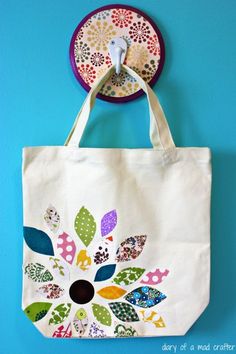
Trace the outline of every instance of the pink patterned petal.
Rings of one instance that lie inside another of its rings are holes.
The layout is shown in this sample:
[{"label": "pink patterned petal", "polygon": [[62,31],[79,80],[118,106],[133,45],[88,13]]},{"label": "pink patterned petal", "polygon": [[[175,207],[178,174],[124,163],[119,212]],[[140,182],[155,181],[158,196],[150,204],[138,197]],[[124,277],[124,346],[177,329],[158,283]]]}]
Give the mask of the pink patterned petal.
[{"label": "pink patterned petal", "polygon": [[104,215],[101,221],[101,235],[104,236],[108,235],[115,227],[117,223],[117,215],[116,210],[113,210]]},{"label": "pink patterned petal", "polygon": [[52,337],[63,338],[70,338],[72,335],[71,325],[70,323],[68,324],[64,326],[65,325],[60,325],[54,332],[52,336]]},{"label": "pink patterned petal", "polygon": [[166,269],[163,273],[159,268],[157,269],[156,269],[147,273],[141,281],[142,284],[154,285],[158,284],[162,282],[164,277],[165,277],[169,274],[169,270]]},{"label": "pink patterned petal", "polygon": [[63,232],[63,234],[59,235],[57,242],[57,245],[58,251],[62,258],[63,258],[70,264],[72,264],[75,256],[76,250],[75,242],[72,239],[67,233]]}]

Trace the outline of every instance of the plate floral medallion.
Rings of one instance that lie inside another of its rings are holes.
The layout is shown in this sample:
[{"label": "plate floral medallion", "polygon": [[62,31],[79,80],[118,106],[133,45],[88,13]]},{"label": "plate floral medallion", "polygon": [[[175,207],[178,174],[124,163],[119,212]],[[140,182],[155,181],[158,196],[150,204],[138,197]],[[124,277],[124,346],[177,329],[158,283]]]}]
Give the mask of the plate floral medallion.
[{"label": "plate floral medallion", "polygon": [[[125,63],[135,71],[147,82],[151,85],[155,83],[161,73],[164,63],[165,52],[163,39],[161,33],[156,25],[146,14],[135,8],[124,5],[109,5],[98,9],[87,15],[76,28],[72,37],[70,47],[70,58],[73,71],[77,79],[88,92],[95,82],[112,64],[108,49],[108,45],[111,39],[115,37],[121,37],[126,41],[128,49]],[[138,83],[125,72],[121,72],[118,76],[115,72],[102,88],[98,97],[113,102],[124,102],[134,99],[142,94]]]}]

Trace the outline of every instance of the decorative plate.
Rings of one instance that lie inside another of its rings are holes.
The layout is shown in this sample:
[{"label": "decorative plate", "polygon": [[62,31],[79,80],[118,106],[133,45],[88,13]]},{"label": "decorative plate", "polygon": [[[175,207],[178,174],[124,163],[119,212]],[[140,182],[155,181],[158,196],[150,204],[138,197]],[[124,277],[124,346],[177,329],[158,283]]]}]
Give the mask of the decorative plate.
[{"label": "decorative plate", "polygon": [[[121,37],[126,40],[128,47],[127,55],[124,63],[134,70],[146,81],[151,85],[156,82],[163,68],[165,54],[164,43],[160,31],[155,24],[146,14],[135,8],[124,5],[109,5],[97,9],[86,16],[80,23],[75,30],[72,37],[70,45],[70,59],[73,71],[77,79],[86,90],[89,91],[94,82],[112,65],[108,49],[109,41],[114,37]],[[136,80],[126,73],[122,72],[118,75],[114,73],[110,79],[102,88],[98,97],[104,100],[118,103],[132,100],[143,94]]]}]

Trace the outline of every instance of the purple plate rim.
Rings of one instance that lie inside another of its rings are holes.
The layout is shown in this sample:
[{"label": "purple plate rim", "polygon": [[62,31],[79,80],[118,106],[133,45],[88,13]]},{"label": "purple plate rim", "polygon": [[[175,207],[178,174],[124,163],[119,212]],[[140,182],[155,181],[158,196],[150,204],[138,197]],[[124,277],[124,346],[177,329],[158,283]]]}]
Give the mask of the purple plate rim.
[{"label": "purple plate rim", "polygon": [[[152,78],[149,83],[150,87],[154,85],[158,79],[163,69],[165,60],[165,47],[163,38],[161,33],[159,29],[153,20],[147,15],[142,11],[134,7],[128,5],[120,4],[112,4],[103,6],[94,10],[84,17],[80,23],[79,23],[74,31],[70,42],[69,51],[69,55],[70,61],[72,68],[72,70],[76,78],[84,89],[88,92],[90,91],[91,87],[87,84],[85,82],[79,74],[76,65],[74,55],[74,45],[76,38],[78,32],[83,26],[91,17],[99,12],[106,10],[109,10],[113,8],[120,8],[130,10],[135,12],[139,14],[145,18],[152,26],[157,34],[160,44],[160,48],[162,55],[161,54],[159,65],[157,70]],[[130,95],[122,97],[116,97],[108,96],[98,93],[96,98],[106,101],[114,103],[123,103],[131,101],[143,95],[145,93],[141,88],[140,90]]]}]

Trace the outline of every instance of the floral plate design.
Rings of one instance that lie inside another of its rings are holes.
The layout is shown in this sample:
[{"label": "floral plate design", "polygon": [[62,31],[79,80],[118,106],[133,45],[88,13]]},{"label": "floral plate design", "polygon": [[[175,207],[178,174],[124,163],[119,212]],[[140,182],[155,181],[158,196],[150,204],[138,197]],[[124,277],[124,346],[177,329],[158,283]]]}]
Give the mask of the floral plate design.
[{"label": "floral plate design", "polygon": [[[72,37],[70,47],[70,58],[73,71],[76,77],[84,88],[89,91],[91,87],[96,81],[112,64],[108,49],[108,44],[113,37],[121,37],[127,42],[128,48],[125,64],[132,68],[135,71],[147,82],[152,85],[156,82],[163,68],[165,52],[164,51],[164,44],[161,33],[156,25],[146,14],[135,8],[124,5],[108,5],[92,12],[85,17],[77,27]],[[126,73],[122,72],[118,75],[114,73],[102,88],[98,97],[105,100],[113,102],[125,102],[134,99],[142,94],[139,86],[136,81]]]}]

